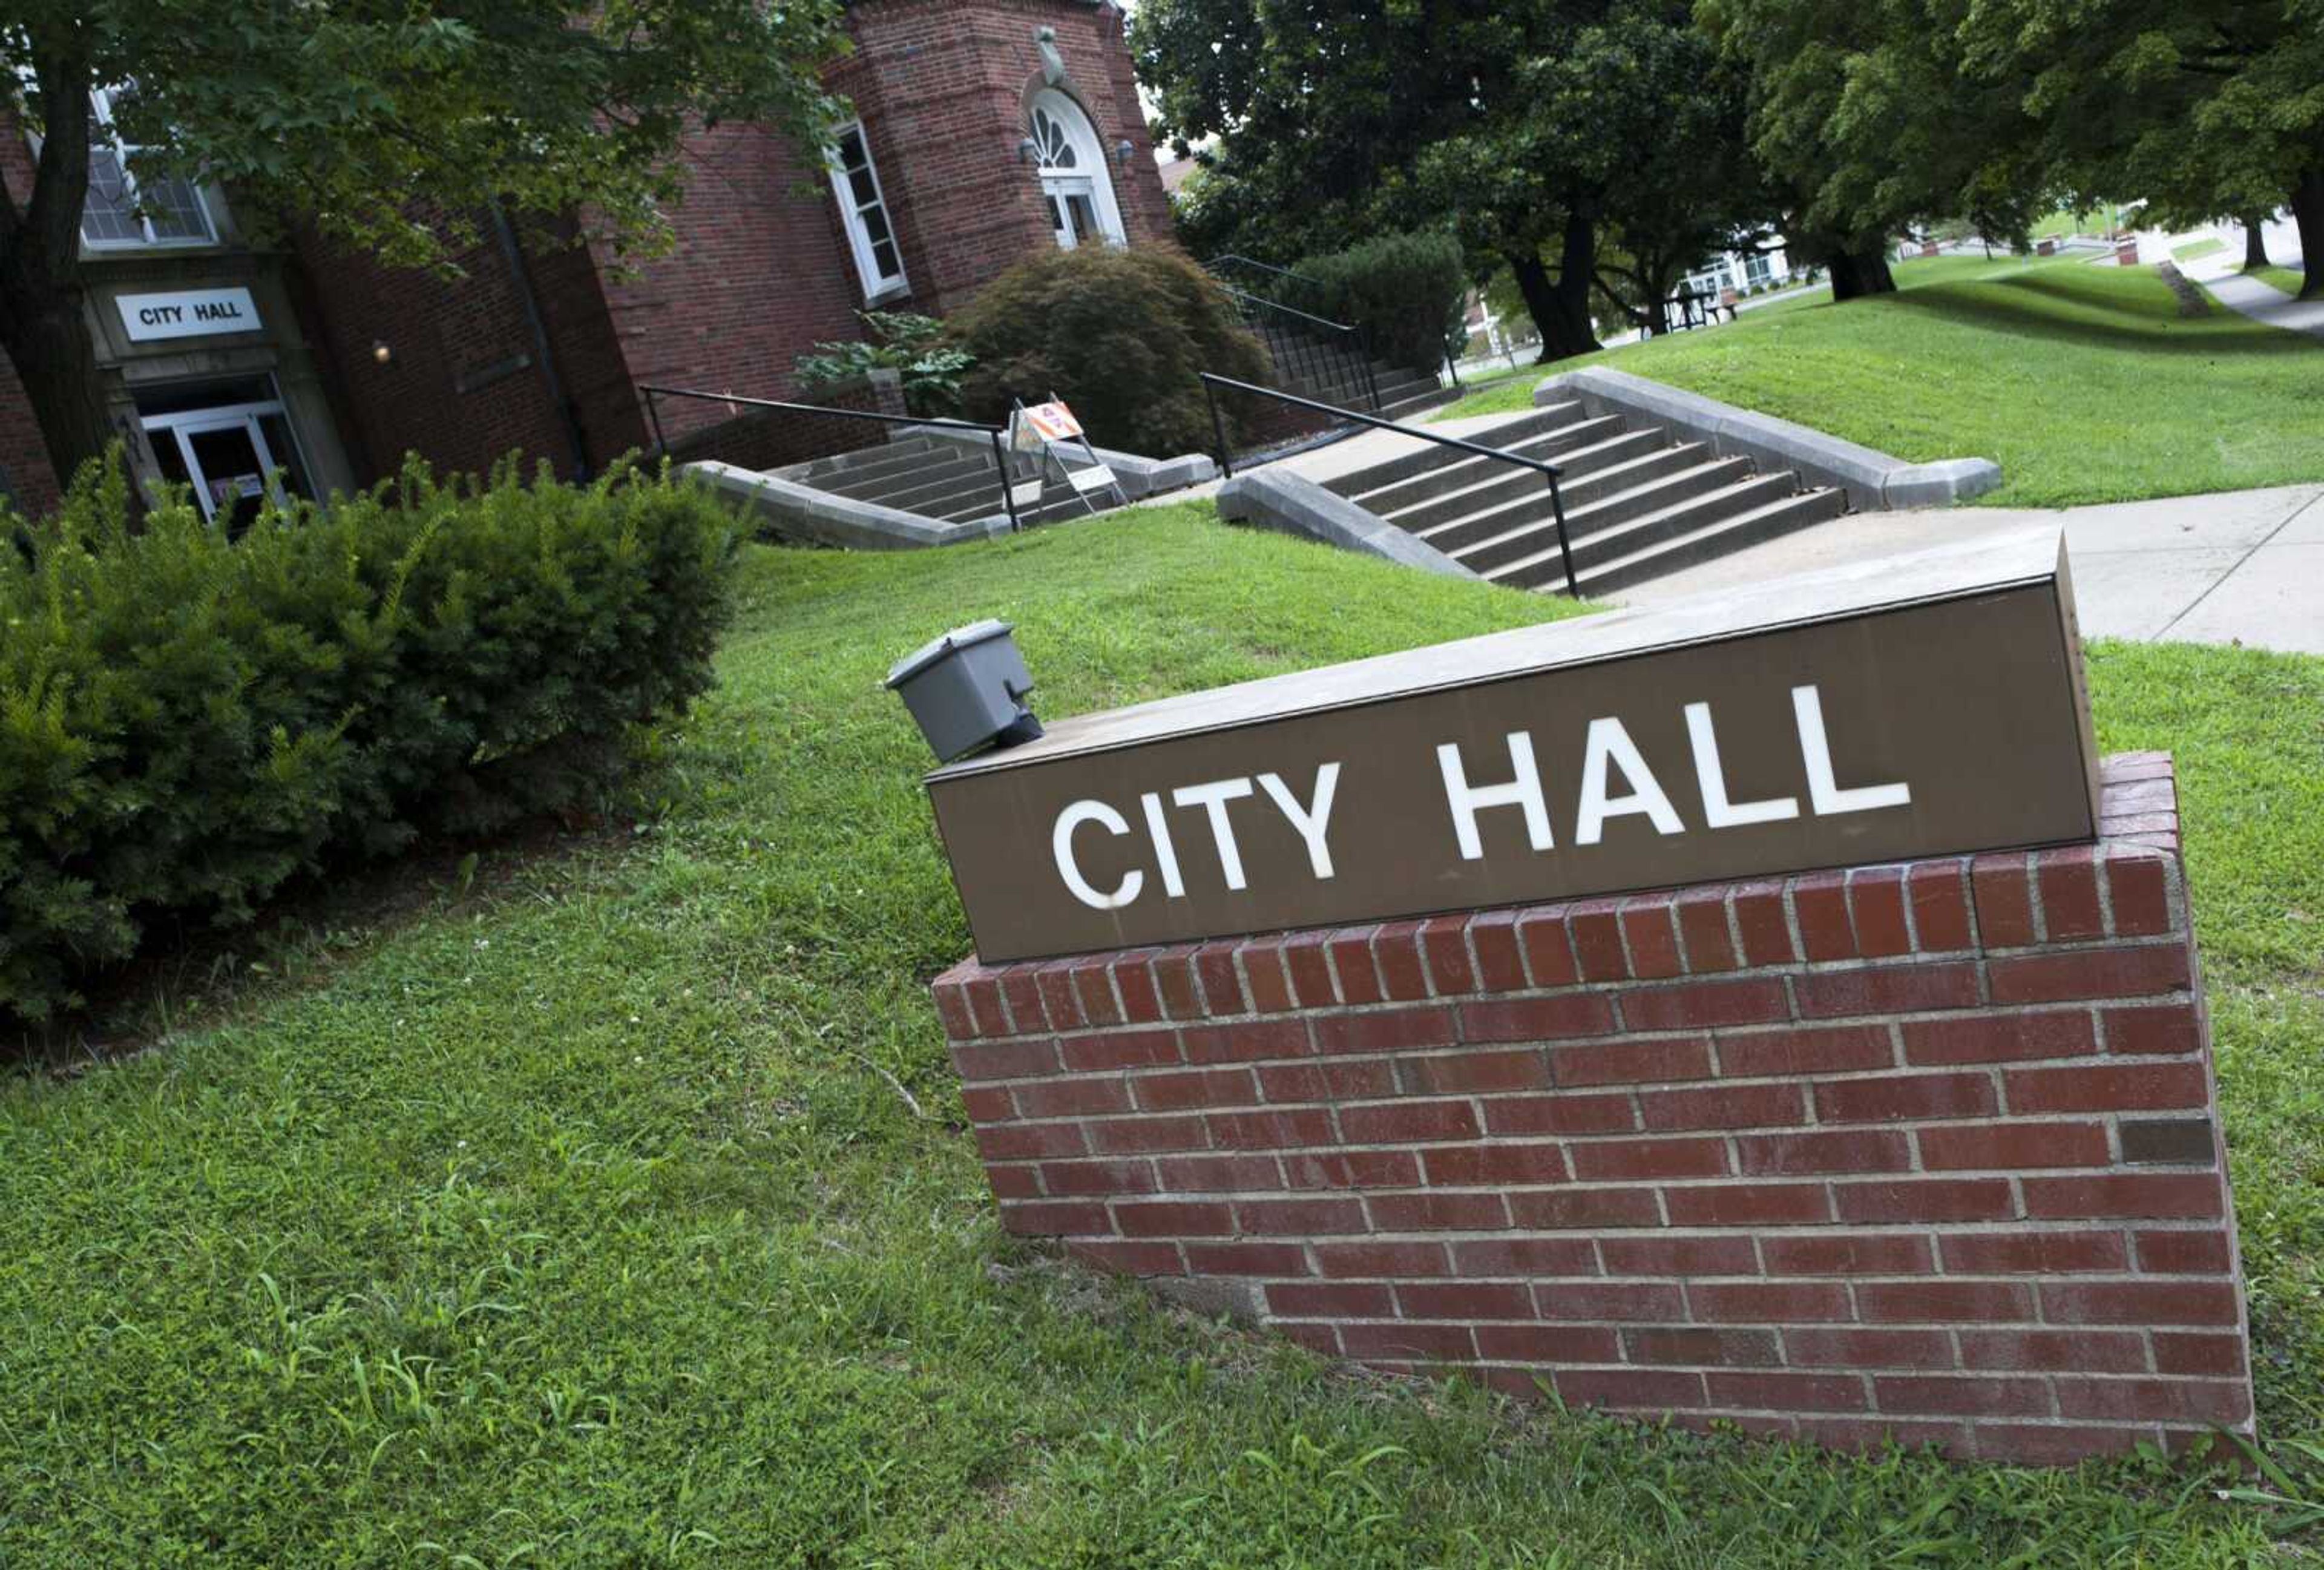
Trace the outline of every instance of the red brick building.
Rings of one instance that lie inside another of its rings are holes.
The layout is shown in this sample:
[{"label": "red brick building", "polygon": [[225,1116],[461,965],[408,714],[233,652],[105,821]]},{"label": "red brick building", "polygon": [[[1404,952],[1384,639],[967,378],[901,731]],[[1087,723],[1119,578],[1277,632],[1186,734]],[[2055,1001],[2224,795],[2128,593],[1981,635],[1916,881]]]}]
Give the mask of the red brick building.
[{"label": "red brick building", "polygon": [[[856,114],[828,150],[802,149],[755,126],[723,126],[693,141],[675,252],[624,277],[600,247],[484,219],[456,281],[383,266],[305,233],[281,247],[253,245],[235,221],[230,193],[183,182],[137,192],[117,171],[126,149],[99,147],[83,228],[87,316],[112,413],[141,472],[188,482],[212,511],[245,504],[271,469],[309,494],[370,483],[416,450],[442,468],[479,469],[513,450],[573,476],[650,441],[641,382],[780,398],[793,390],[793,359],[816,343],[862,336],[853,313],[867,307],[943,316],[1016,261],[1048,245],[1166,241],[1169,213],[1136,92],[1119,8],[1108,0],[855,0],[848,18],[856,48],[828,72]],[[34,513],[52,503],[58,487],[12,366],[0,369],[0,494]],[[24,138],[0,136],[0,176],[21,199],[32,177]]]}]

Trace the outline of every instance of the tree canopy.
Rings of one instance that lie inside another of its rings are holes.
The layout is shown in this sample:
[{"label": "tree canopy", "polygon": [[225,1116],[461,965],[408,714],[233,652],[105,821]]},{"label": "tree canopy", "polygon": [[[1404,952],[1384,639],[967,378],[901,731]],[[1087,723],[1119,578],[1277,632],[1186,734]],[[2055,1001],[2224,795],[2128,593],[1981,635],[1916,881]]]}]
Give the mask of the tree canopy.
[{"label": "tree canopy", "polygon": [[226,186],[246,228],[293,212],[325,233],[401,263],[437,263],[471,239],[490,205],[549,216],[585,212],[592,230],[621,250],[650,254],[669,243],[669,208],[683,198],[682,138],[702,124],[745,120],[816,145],[837,110],[817,73],[844,43],[841,0],[18,0],[0,31],[0,93],[40,144],[30,190],[0,194],[0,338],[14,360],[61,474],[101,448],[106,432],[78,313],[79,226],[90,175],[91,91],[112,88],[118,129],[134,152],[131,178],[178,173]]},{"label": "tree canopy", "polygon": [[2188,224],[2292,207],[2309,263],[2302,299],[2324,293],[2324,0],[2215,0],[2191,6],[2167,0],[1968,0],[1958,23],[1965,78],[1973,84],[2023,85],[2026,160],[2082,194],[2107,191],[2143,199],[2159,221]]},{"label": "tree canopy", "polygon": [[1516,277],[1551,357],[1596,347],[1589,300],[1600,278],[1600,240],[1617,239],[1640,277],[1636,295],[1656,298],[1708,252],[1751,227],[1753,177],[1742,162],[1741,84],[1692,25],[1686,0],[1412,0],[1390,6],[1344,0],[1147,0],[1133,19],[1132,38],[1143,79],[1157,93],[1167,132],[1198,152],[1209,172],[1185,226],[1195,246],[1280,256],[1348,242],[1379,227],[1456,226],[1478,275],[1504,269]]}]

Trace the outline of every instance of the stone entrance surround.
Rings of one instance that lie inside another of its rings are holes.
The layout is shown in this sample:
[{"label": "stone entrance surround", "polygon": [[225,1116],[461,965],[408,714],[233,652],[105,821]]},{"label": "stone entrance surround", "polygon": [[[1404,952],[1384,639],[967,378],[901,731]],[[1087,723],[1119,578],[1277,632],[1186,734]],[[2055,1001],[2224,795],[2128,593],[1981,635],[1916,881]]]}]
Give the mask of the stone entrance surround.
[{"label": "stone entrance surround", "polygon": [[1400,923],[987,967],[969,960],[934,988],[1005,1226],[1278,1330],[1324,1353],[1399,1372],[1462,1371],[1504,1390],[1700,1424],[1713,1419],[1839,1446],[1932,1442],[1956,1457],[2055,1464],[2252,1423],[2244,1304],[2168,758],[2145,753],[2107,760],[2099,845],[1887,865]]}]

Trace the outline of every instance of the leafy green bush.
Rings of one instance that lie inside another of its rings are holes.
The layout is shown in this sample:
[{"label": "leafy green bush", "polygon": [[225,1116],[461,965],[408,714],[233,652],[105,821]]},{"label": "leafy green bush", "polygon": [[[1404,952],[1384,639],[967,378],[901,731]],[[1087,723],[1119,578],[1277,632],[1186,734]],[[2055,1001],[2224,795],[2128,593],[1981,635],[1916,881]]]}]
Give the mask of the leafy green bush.
[{"label": "leafy green bush", "polygon": [[1458,240],[1442,233],[1389,233],[1342,251],[1301,258],[1293,270],[1307,282],[1287,282],[1288,303],[1300,309],[1364,327],[1375,354],[1397,365],[1420,371],[1434,371],[1448,350],[1463,342],[1468,280]]},{"label": "leafy green bush", "polygon": [[636,728],[677,715],[707,685],[734,533],[725,511],[699,488],[623,468],[587,488],[520,483],[512,460],[484,483],[438,484],[415,458],[398,479],[355,498],[268,510],[236,540],[208,524],[181,492],[132,527],[121,465],[89,465],[51,519],[14,526],[23,547],[0,556],[0,1014],[36,1020],[74,1002],[78,979],[134,952],[145,923],[162,917],[232,926],[292,877],[400,850],[421,835],[484,833],[528,815],[583,807],[622,773]]},{"label": "leafy green bush", "polygon": [[1035,403],[1055,393],[1073,405],[1094,444],[1160,457],[1210,449],[1214,441],[1200,372],[1257,382],[1266,380],[1269,364],[1265,349],[1243,326],[1231,299],[1200,268],[1174,250],[1089,245],[1040,254],[1001,274],[949,321],[953,336],[978,362],[964,383],[964,410],[974,419],[997,421],[1007,415],[1012,396]]},{"label": "leafy green bush", "polygon": [[957,405],[961,377],[973,365],[973,357],[945,340],[943,322],[913,313],[857,312],[868,334],[866,340],[818,343],[813,354],[797,356],[795,363],[802,392],[810,394],[858,381],[876,368],[899,372],[907,407],[916,416],[949,414]]}]

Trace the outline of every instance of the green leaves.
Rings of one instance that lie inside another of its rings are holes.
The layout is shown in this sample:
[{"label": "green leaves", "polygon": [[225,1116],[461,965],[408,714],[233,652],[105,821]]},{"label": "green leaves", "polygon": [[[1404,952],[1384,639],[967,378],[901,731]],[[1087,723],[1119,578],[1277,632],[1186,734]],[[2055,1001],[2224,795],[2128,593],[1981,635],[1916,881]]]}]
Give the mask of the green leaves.
[{"label": "green leaves", "polygon": [[877,368],[901,372],[903,390],[909,411],[923,416],[946,414],[957,406],[962,376],[974,365],[974,356],[945,340],[943,323],[934,319],[908,313],[858,311],[868,338],[846,343],[817,343],[815,352],[795,359],[802,391],[811,395],[854,383]]},{"label": "green leaves", "polygon": [[330,505],[268,510],[239,540],[228,540],[179,495],[127,531],[124,492],[92,467],[55,517],[30,528],[32,557],[0,552],[0,616],[14,634],[0,645],[0,866],[15,873],[0,881],[0,1013],[37,1018],[69,1002],[80,976],[134,952],[143,924],[157,916],[238,925],[289,879],[401,848],[420,835],[487,833],[528,814],[586,808],[625,769],[632,728],[669,718],[707,687],[732,525],[716,503],[688,487],[625,469],[586,489],[521,482],[512,464],[484,485],[440,485],[415,464],[396,485]]},{"label": "green leaves", "polygon": [[[63,61],[73,91],[132,81],[139,85],[121,120],[142,168],[201,174],[253,199],[236,205],[247,225],[296,211],[339,238],[403,263],[432,263],[444,254],[443,236],[410,218],[415,199],[457,217],[498,199],[514,210],[559,217],[585,205],[603,236],[622,249],[652,254],[670,243],[666,206],[683,192],[671,164],[694,124],[742,119],[815,147],[838,112],[817,74],[844,46],[840,0],[654,0],[598,7],[544,0],[424,0],[410,6],[373,0],[326,6],[290,0],[31,0],[0,40],[0,73]],[[47,108],[32,89],[24,106],[37,126]],[[78,191],[56,196],[77,210]]]},{"label": "green leaves", "polygon": [[1091,246],[1045,252],[1001,274],[951,320],[954,337],[976,361],[964,388],[967,410],[973,418],[996,420],[1006,416],[1012,395],[1035,403],[1055,392],[1071,403],[1096,445],[1161,457],[1209,449],[1214,441],[1200,372],[1253,381],[1265,376],[1266,354],[1219,286],[1185,257],[1167,249]]}]

